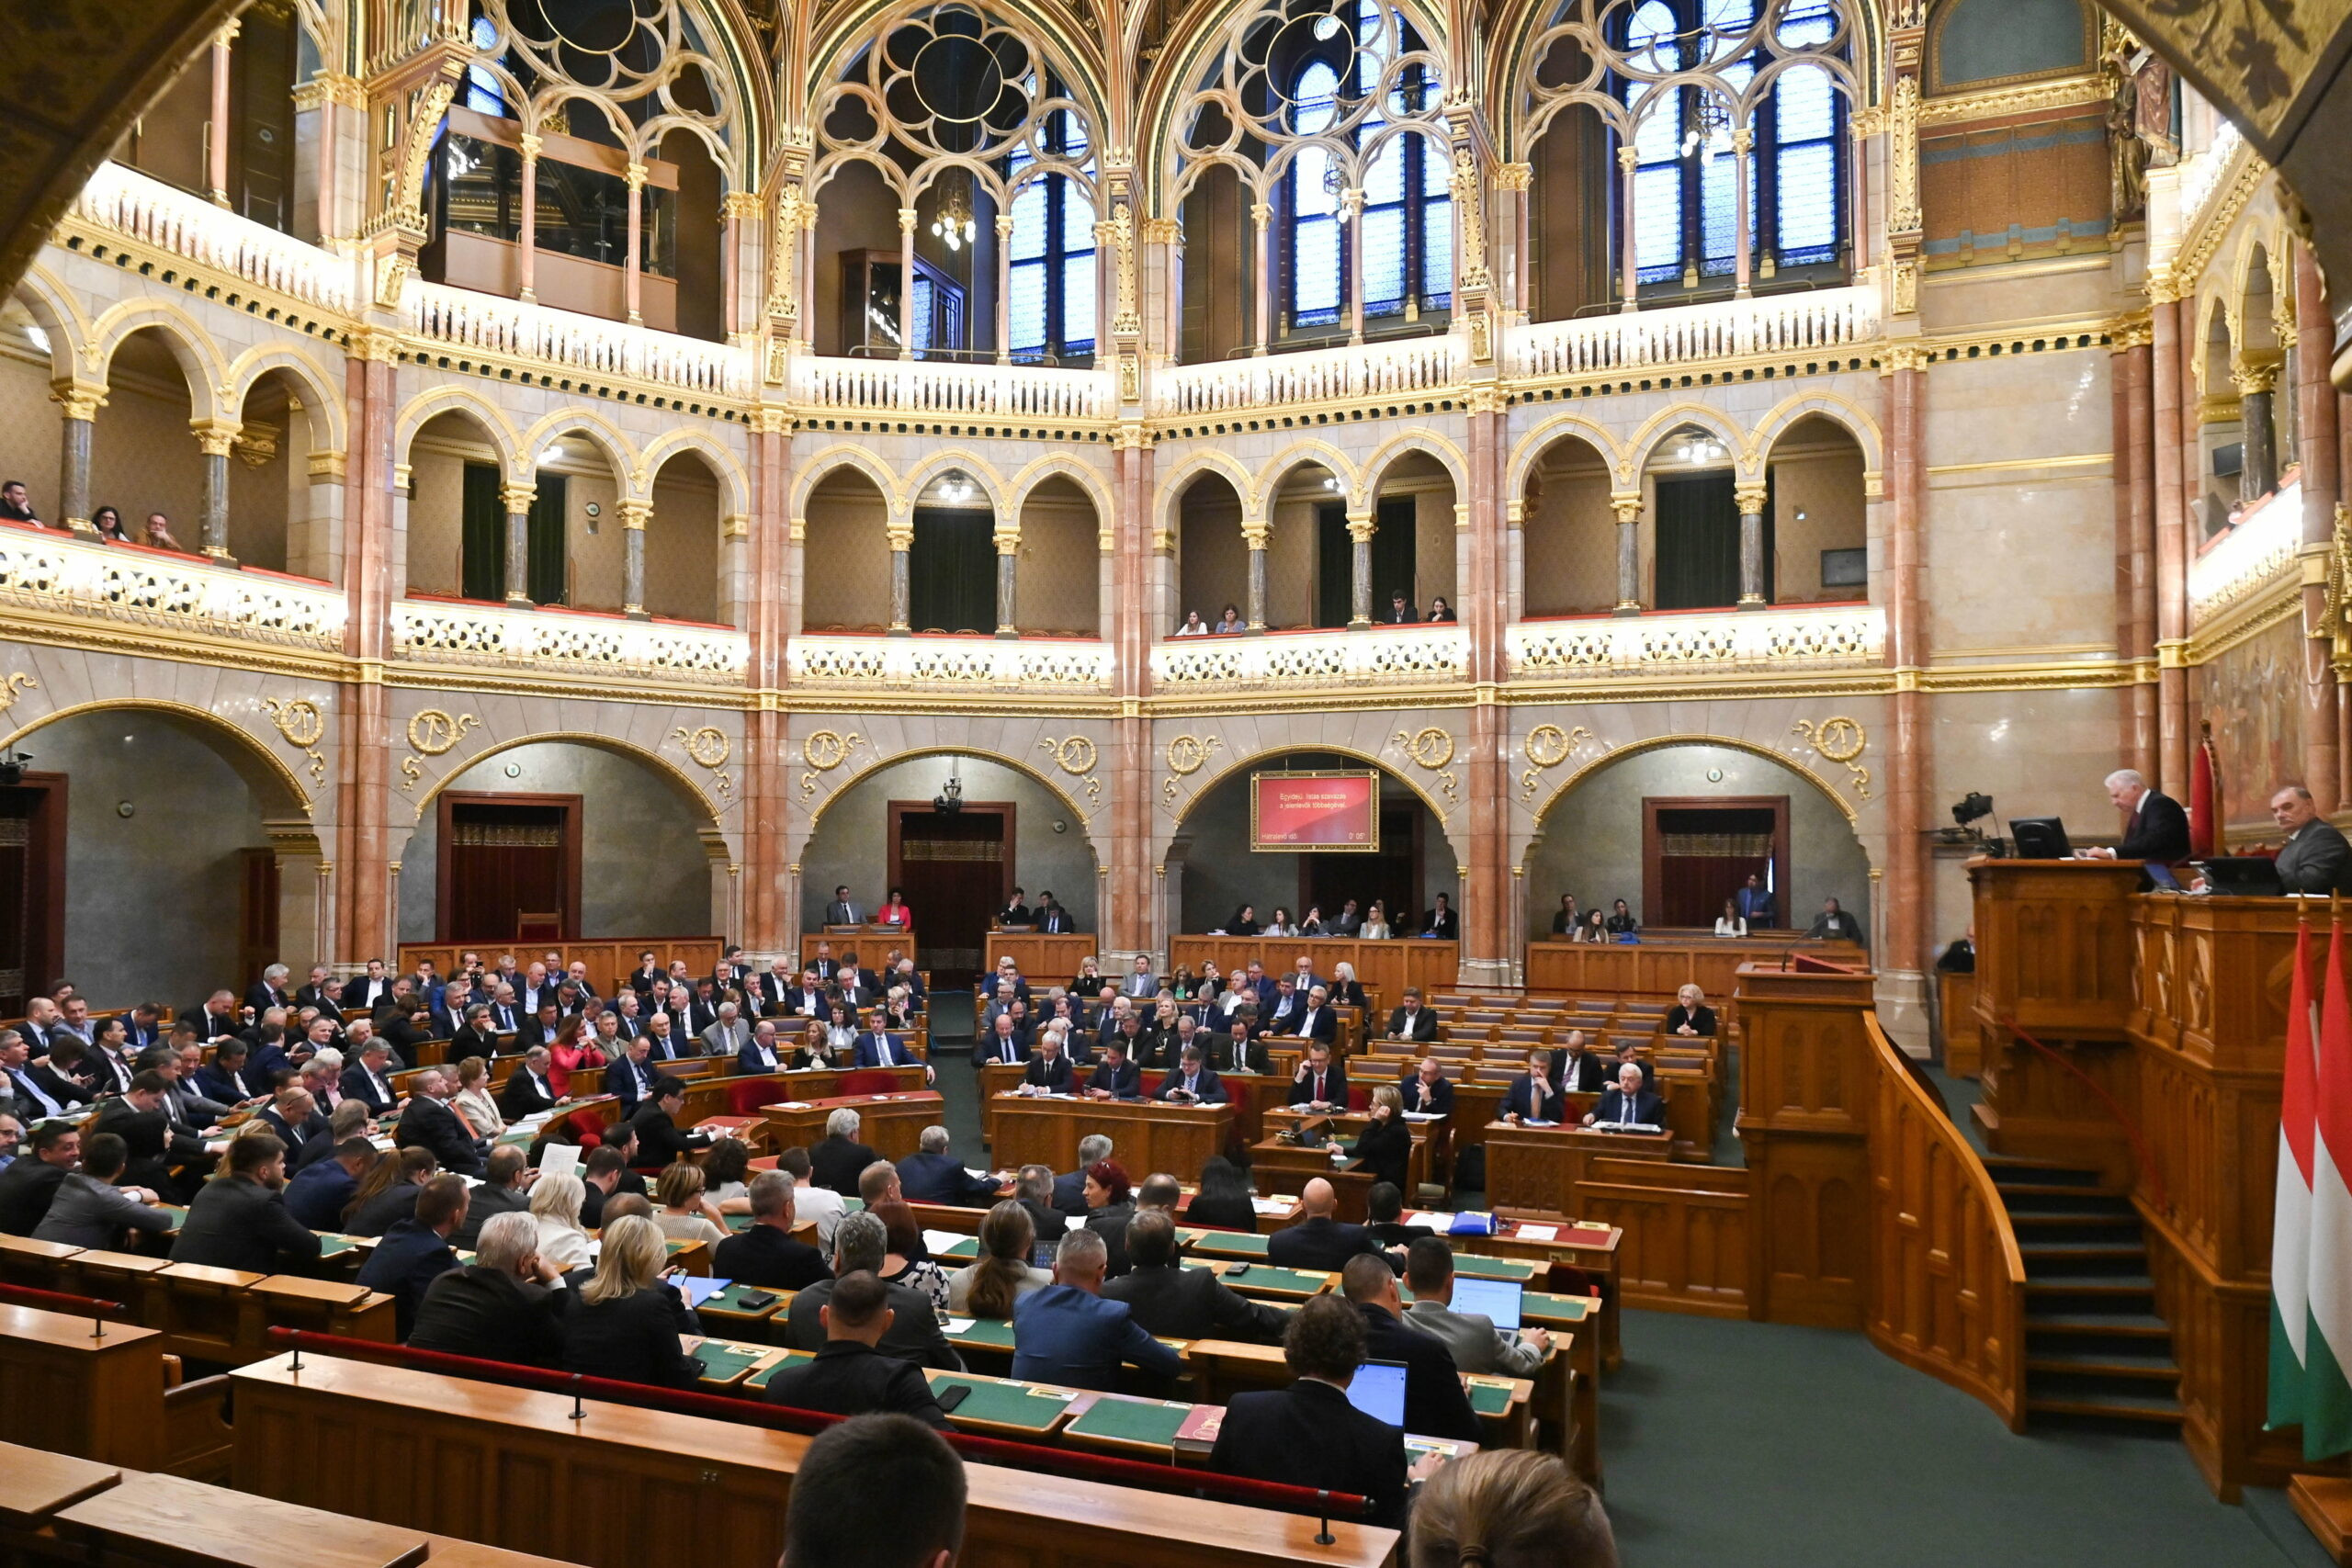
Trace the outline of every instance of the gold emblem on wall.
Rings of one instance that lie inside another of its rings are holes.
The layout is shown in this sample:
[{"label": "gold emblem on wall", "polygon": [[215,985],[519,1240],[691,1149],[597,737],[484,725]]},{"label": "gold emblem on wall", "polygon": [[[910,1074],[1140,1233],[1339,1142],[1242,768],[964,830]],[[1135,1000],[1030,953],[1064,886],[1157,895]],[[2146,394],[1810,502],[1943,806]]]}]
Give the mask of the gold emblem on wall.
[{"label": "gold emblem on wall", "polygon": [[1792,732],[1803,735],[1825,761],[1844,765],[1849,772],[1849,784],[1860,800],[1871,800],[1871,771],[1858,761],[1867,748],[1867,732],[1858,721],[1845,716],[1835,716],[1818,721],[1798,720],[1792,727]]},{"label": "gold emblem on wall", "polygon": [[1454,757],[1456,747],[1454,738],[1445,729],[1431,726],[1408,734],[1401,729],[1392,737],[1392,744],[1415,764],[1434,773],[1449,803],[1459,805],[1458,778],[1447,766]]},{"label": "gold emblem on wall", "polygon": [[1555,725],[1544,724],[1533,728],[1523,739],[1522,751],[1531,766],[1521,773],[1520,798],[1522,803],[1532,803],[1543,773],[1565,761],[1579,743],[1592,739],[1593,736],[1586,727],[1578,726],[1566,732]]},{"label": "gold emblem on wall", "polygon": [[12,673],[0,682],[0,715],[12,709],[17,697],[24,689],[39,687],[39,682],[30,674],[19,671]]},{"label": "gold emblem on wall", "polygon": [[412,792],[423,775],[423,758],[442,756],[455,748],[468,732],[481,725],[479,717],[469,713],[454,716],[438,708],[426,708],[413,716],[406,726],[406,737],[414,754],[402,761],[403,790]]},{"label": "gold emblem on wall", "polygon": [[317,705],[307,699],[265,698],[264,703],[282,738],[305,754],[313,783],[323,782],[326,767],[322,755],[315,750],[324,732],[324,716]]},{"label": "gold emblem on wall", "polygon": [[[1064,773],[1075,776],[1092,774],[1099,760],[1098,748],[1089,737],[1075,735],[1057,740],[1051,738],[1041,738],[1038,743],[1040,749],[1049,752]],[[1083,780],[1091,806],[1099,806],[1102,786],[1098,778],[1085,775]]]},{"label": "gold emblem on wall", "polygon": [[832,771],[842,765],[854,749],[865,741],[860,732],[853,731],[844,736],[829,729],[820,729],[805,737],[801,750],[806,768],[799,780],[799,788],[804,804],[812,798],[818,787],[820,774]]},{"label": "gold emblem on wall", "polygon": [[731,742],[724,732],[713,727],[707,726],[691,730],[680,726],[673,734],[691,761],[708,770],[718,770],[713,781],[715,792],[723,798],[731,798],[732,780],[723,766],[731,757]]},{"label": "gold emblem on wall", "polygon": [[1163,781],[1162,791],[1164,807],[1171,809],[1177,798],[1179,779],[1194,773],[1205,765],[1211,754],[1223,744],[1218,736],[1197,737],[1188,734],[1181,734],[1171,739],[1166,749],[1166,761],[1170,774]]}]

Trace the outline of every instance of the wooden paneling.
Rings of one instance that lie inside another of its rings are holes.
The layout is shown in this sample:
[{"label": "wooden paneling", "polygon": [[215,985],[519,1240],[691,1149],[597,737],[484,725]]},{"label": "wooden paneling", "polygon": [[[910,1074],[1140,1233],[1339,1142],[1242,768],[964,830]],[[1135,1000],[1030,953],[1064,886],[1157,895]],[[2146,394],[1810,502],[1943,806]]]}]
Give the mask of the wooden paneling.
[{"label": "wooden paneling", "polygon": [[0,1425],[12,1433],[38,1434],[41,1446],[59,1453],[125,1467],[159,1467],[164,1460],[162,1337],[151,1329],[118,1324],[107,1325],[104,1338],[94,1337],[91,1319],[26,1308],[0,1305]]},{"label": "wooden paneling", "polygon": [[1193,1182],[1210,1156],[1224,1152],[1234,1123],[1230,1106],[1190,1107],[1159,1102],[1029,1099],[1001,1095],[990,1102],[997,1130],[990,1152],[991,1164],[1001,1170],[1035,1162],[1063,1172],[1075,1168],[1077,1144],[1087,1134],[1100,1134],[1113,1140],[1115,1157],[1137,1181],[1151,1172],[1168,1172]]},{"label": "wooden paneling", "polygon": [[1410,938],[1372,941],[1323,938],[1282,939],[1263,937],[1178,936],[1171,940],[1170,964],[1197,973],[1211,961],[1227,975],[1257,959],[1269,975],[1292,972],[1299,956],[1308,957],[1317,975],[1331,977],[1340,963],[1351,964],[1356,976],[1382,1009],[1394,1010],[1407,986],[1419,987],[1425,994],[1454,988],[1460,978],[1459,943]]},{"label": "wooden paneling", "polygon": [[1735,992],[1743,1019],[1739,1132],[1757,1203],[1757,1230],[1749,1254],[1748,1308],[1760,1320],[1847,1328],[1860,1327],[1871,1236],[1867,1203],[1871,1077],[1869,1023],[1874,1007],[1871,975],[1792,972],[1759,962],[1740,967]]},{"label": "wooden paneling", "polygon": [[[1046,987],[1064,985],[1076,976],[1085,959],[1101,955],[1095,932],[1048,935],[1035,932],[991,931],[984,938],[983,966],[991,972],[1000,956],[1012,956],[1020,973],[1032,986],[1034,996]],[[1123,972],[1105,975],[1106,983],[1123,987],[1126,976]]]},{"label": "wooden paneling", "polygon": [[1750,1235],[1750,1171],[1647,1161],[1599,1158],[1587,1163],[1576,1190],[1572,1216],[1584,1224],[1608,1224],[1625,1231],[1616,1258],[1620,1303],[1723,1317],[1751,1316],[1747,1296]]},{"label": "wooden paneling", "polygon": [[1981,1042],[1974,1012],[1976,983],[1975,974],[1941,972],[1938,975],[1939,1034],[1946,1072],[1956,1077],[1975,1077],[1980,1071]]},{"label": "wooden paneling", "polygon": [[1797,952],[1839,964],[1868,967],[1868,954],[1856,944],[1793,939],[1780,941],[1724,938],[1645,939],[1635,944],[1584,943],[1553,941],[1530,942],[1527,948],[1525,980],[1529,992],[1565,992],[1614,997],[1670,998],[1683,984],[1698,984],[1720,1010],[1732,1005],[1736,974],[1744,964],[1777,964],[1787,954]]}]

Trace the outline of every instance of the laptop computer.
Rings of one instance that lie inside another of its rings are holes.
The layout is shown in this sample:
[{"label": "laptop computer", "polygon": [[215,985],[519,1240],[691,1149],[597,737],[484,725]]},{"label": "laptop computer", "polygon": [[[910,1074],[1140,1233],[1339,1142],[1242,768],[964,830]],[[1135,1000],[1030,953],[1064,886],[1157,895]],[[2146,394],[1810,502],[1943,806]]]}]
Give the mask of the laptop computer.
[{"label": "laptop computer", "polygon": [[1405,1396],[1407,1370],[1403,1363],[1374,1360],[1365,1362],[1358,1368],[1347,1391],[1350,1403],[1357,1409],[1401,1430],[1404,1425]]},{"label": "laptop computer", "polygon": [[1521,1325],[1523,1286],[1517,1281],[1456,1277],[1451,1307],[1457,1312],[1482,1314],[1490,1319],[1498,1330],[1515,1333]]},{"label": "laptop computer", "polygon": [[2282,897],[2286,893],[2273,859],[2261,856],[2219,857],[2192,863],[2204,879],[2210,891],[2219,896]]}]

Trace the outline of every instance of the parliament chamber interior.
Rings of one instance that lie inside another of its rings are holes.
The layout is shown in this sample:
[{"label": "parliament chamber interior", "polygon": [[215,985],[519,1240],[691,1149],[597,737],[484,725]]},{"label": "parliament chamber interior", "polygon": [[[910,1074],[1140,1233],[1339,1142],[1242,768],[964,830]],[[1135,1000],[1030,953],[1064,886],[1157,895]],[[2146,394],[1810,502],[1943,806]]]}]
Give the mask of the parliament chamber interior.
[{"label": "parliament chamber interior", "polygon": [[1595,1568],[2352,1565],[2352,101],[2345,6],[2242,0],[0,0],[16,88],[0,193],[0,1568],[1062,1567]]}]

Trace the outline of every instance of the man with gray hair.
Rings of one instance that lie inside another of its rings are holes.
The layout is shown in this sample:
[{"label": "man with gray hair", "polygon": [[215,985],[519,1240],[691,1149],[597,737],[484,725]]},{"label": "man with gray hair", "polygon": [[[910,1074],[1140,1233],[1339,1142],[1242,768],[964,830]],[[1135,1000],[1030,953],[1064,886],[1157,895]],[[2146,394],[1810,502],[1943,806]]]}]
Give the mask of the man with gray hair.
[{"label": "man with gray hair", "polygon": [[2326,894],[2352,890],[2352,847],[2342,833],[2319,816],[2312,792],[2300,784],[2288,784],[2276,790],[2268,804],[2275,822],[2285,837],[2275,863],[2282,889],[2287,893]]},{"label": "man with gray hair", "polygon": [[1083,1192],[1086,1170],[1091,1167],[1112,1156],[1114,1145],[1109,1136],[1090,1134],[1080,1139],[1077,1148],[1078,1164],[1075,1170],[1055,1176],[1052,1198],[1052,1207],[1065,1214],[1083,1217],[1087,1212]]},{"label": "man with gray hair", "polygon": [[258,1014],[271,1008],[292,1008],[295,999],[288,988],[290,970],[285,964],[271,964],[265,968],[259,980],[246,993],[244,1004]]},{"label": "man with gray hair", "polygon": [[2170,863],[2188,859],[2191,852],[2188,813],[2178,802],[2148,786],[2141,773],[2122,768],[2108,775],[2104,782],[2110,801],[2126,818],[2121,840],[2113,849],[2089,848],[2077,851],[2078,857],[2151,861]]},{"label": "man with gray hair", "polygon": [[1016,1175],[1013,1196],[1030,1214],[1035,1232],[1036,1260],[1040,1267],[1049,1263],[1058,1239],[1069,1226],[1071,1218],[1056,1208],[1053,1201],[1055,1177],[1050,1168],[1037,1163],[1023,1167]]},{"label": "man with gray hair", "polygon": [[[831,1280],[821,1280],[795,1294],[785,1321],[786,1346],[811,1352],[820,1349],[828,1338],[820,1313],[831,1297],[837,1280],[862,1270],[879,1275],[888,1246],[884,1223],[869,1213],[846,1213],[835,1229]],[[875,1348],[884,1354],[944,1371],[963,1371],[963,1362],[944,1337],[928,1295],[899,1283],[888,1283],[888,1304],[894,1314],[892,1325]]]},{"label": "man with gray hair", "polygon": [[712,1272],[739,1283],[765,1289],[801,1290],[831,1278],[821,1252],[791,1236],[797,1223],[794,1178],[781,1169],[761,1173],[750,1182],[751,1227],[720,1242],[714,1252]]},{"label": "man with gray hair", "polygon": [[750,1040],[750,1032],[740,1021],[740,1010],[733,1001],[722,1001],[718,1005],[716,1021],[704,1030],[701,1035],[704,1054],[712,1057],[729,1058],[738,1056]]},{"label": "man with gray hair", "polygon": [[988,1207],[996,1201],[1001,1181],[992,1175],[973,1175],[948,1153],[950,1135],[944,1125],[926,1126],[919,1135],[919,1152],[898,1162],[897,1168],[903,1195],[907,1201],[966,1207]]},{"label": "man with gray hair", "polygon": [[862,1122],[857,1111],[844,1107],[831,1111],[826,1122],[826,1136],[809,1150],[812,1184],[831,1190],[846,1198],[858,1194],[859,1179],[866,1168],[882,1158],[876,1151],[858,1141]]},{"label": "man with gray hair", "polygon": [[412,1348],[548,1369],[561,1368],[565,1327],[572,1300],[556,1266],[539,1253],[537,1222],[526,1211],[498,1213],[482,1225],[474,1251],[475,1261],[440,1275],[426,1288],[416,1308],[407,1344]]},{"label": "man with gray hair", "polygon": [[1066,1232],[1057,1247],[1052,1283],[1023,1299],[1014,1321],[1014,1379],[1108,1392],[1117,1385],[1122,1364],[1130,1362],[1146,1371],[1171,1381],[1182,1372],[1180,1354],[1134,1322],[1126,1303],[1105,1300],[1101,1295],[1109,1255],[1102,1236],[1091,1229]]}]

